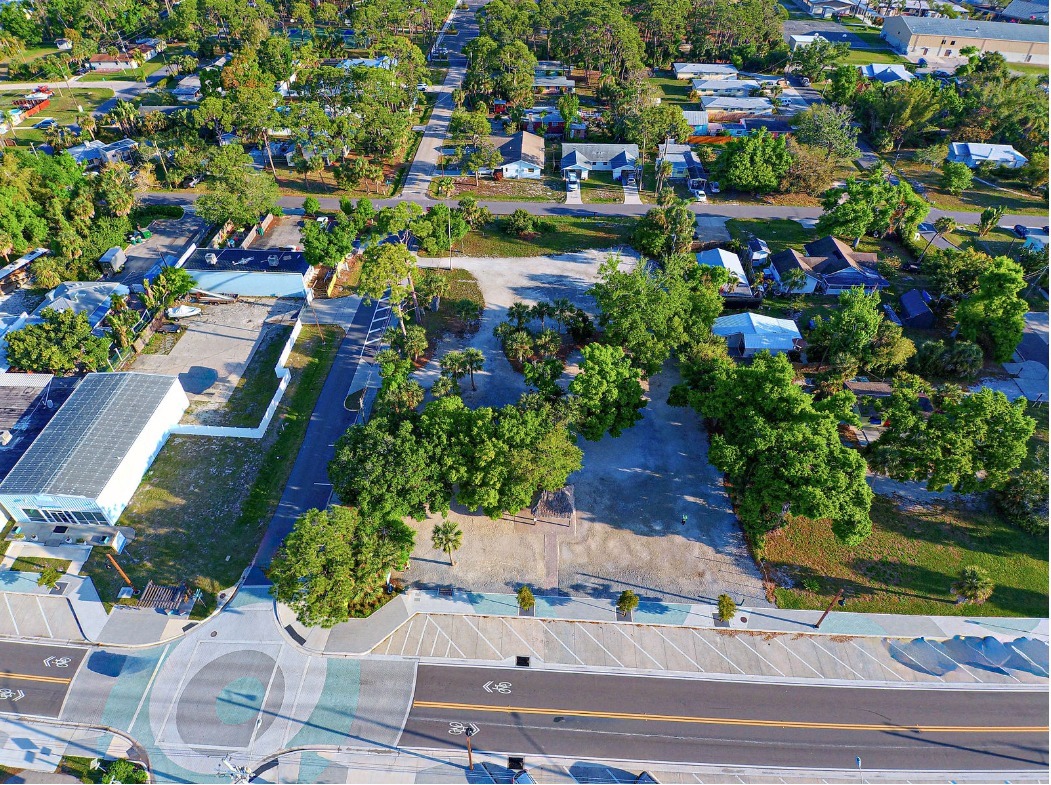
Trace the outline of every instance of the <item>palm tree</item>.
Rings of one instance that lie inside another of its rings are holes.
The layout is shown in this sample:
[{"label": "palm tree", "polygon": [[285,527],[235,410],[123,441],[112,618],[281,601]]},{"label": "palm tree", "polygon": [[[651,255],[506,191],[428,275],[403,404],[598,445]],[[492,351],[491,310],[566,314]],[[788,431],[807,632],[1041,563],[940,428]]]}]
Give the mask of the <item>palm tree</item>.
[{"label": "palm tree", "polygon": [[956,223],[954,219],[948,216],[944,216],[939,218],[933,223],[936,230],[935,234],[931,237],[927,245],[916,263],[918,264],[922,263],[930,248],[934,241],[955,229]]},{"label": "palm tree", "polygon": [[439,360],[442,375],[457,381],[468,373],[465,362],[464,353],[459,351],[450,351]]},{"label": "palm tree", "polygon": [[472,391],[476,391],[475,377],[475,373],[483,368],[484,364],[484,355],[481,350],[472,347],[463,351],[462,356],[462,366],[468,372],[471,381]]},{"label": "palm tree", "polygon": [[507,310],[507,317],[515,323],[516,328],[522,329],[528,320],[532,319],[533,310],[530,306],[523,302],[519,301],[512,304]]},{"label": "palm tree", "polygon": [[555,309],[553,305],[545,301],[541,301],[532,306],[531,311],[532,318],[540,320],[542,331],[546,326],[546,318],[555,316]]},{"label": "palm tree", "polygon": [[456,523],[445,519],[441,523],[436,524],[432,533],[432,544],[434,548],[443,552],[449,557],[451,567],[456,567],[452,554],[462,546],[462,532]]},{"label": "palm tree", "polygon": [[555,355],[561,346],[561,338],[558,333],[552,330],[543,330],[535,339],[534,346],[536,353],[543,357],[547,357]]},{"label": "palm tree", "polygon": [[554,312],[552,316],[561,329],[567,326],[571,321],[575,312],[575,308],[568,298],[559,298],[552,302]]},{"label": "palm tree", "polygon": [[526,330],[518,330],[511,333],[504,342],[504,347],[505,351],[511,358],[516,360],[521,363],[528,356],[533,352],[533,346],[532,337]]}]

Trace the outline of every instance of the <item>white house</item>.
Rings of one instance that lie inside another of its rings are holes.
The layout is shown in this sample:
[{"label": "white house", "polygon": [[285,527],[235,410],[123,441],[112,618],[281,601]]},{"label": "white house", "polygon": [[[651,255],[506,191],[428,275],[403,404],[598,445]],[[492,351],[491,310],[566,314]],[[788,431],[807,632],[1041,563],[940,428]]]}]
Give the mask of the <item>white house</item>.
[{"label": "white house", "polygon": [[123,297],[130,295],[129,287],[118,283],[101,281],[75,281],[63,283],[49,292],[33,313],[29,323],[42,320],[43,310],[68,311],[85,314],[92,329],[97,334],[101,334],[102,324],[111,309],[111,297],[115,295]]},{"label": "white house", "polygon": [[309,301],[312,296],[311,285],[317,271],[307,263],[303,252],[275,249],[234,249],[198,249],[188,256],[182,266],[193,277],[199,288],[220,294],[262,297],[302,297]]},{"label": "white house", "polygon": [[720,79],[693,79],[690,92],[698,96],[749,97],[761,88],[759,82],[752,80]]},{"label": "white house", "polygon": [[80,383],[0,483],[0,505],[15,522],[72,525],[115,525],[147,470],[190,403],[177,377],[131,372],[89,374]]},{"label": "white house", "polygon": [[701,98],[701,104],[711,119],[715,117],[730,114],[767,115],[774,114],[774,105],[768,97],[734,97],[708,96]]},{"label": "white house", "polygon": [[867,80],[890,84],[902,82],[912,82],[916,77],[903,64],[877,63],[859,66],[861,76]]},{"label": "white house", "polygon": [[543,138],[527,131],[521,131],[499,148],[504,160],[497,169],[503,179],[541,179],[545,161],[545,147]]},{"label": "white house", "polygon": [[697,264],[727,269],[731,275],[729,283],[720,288],[720,293],[725,297],[752,297],[753,295],[748,279],[740,259],[737,255],[720,248],[715,248],[704,251],[696,255]]},{"label": "white house", "polygon": [[712,328],[712,333],[724,338],[731,353],[745,358],[750,357],[764,349],[774,354],[790,352],[801,348],[802,337],[795,323],[791,320],[774,318],[751,312],[746,312],[716,318]]},{"label": "white house", "polygon": [[813,43],[817,40],[824,38],[818,33],[813,34],[794,34],[789,36],[789,45],[790,51],[794,51],[801,47],[807,46]]},{"label": "white house", "polygon": [[1027,163],[1028,159],[1009,145],[1005,145],[978,143],[952,142],[947,160],[951,162],[958,162],[963,163],[972,168],[984,163],[1011,168],[1019,168]]},{"label": "white house", "polygon": [[105,163],[128,162],[132,161],[139,142],[129,138],[124,138],[107,144],[95,139],[91,139],[72,147],[67,148],[65,152],[72,156],[78,163],[88,168],[99,166]]},{"label": "white house", "polygon": [[561,170],[564,176],[574,175],[582,180],[587,179],[590,171],[610,171],[615,179],[621,179],[635,171],[638,167],[639,149],[636,144],[611,144],[563,143],[562,148]]},{"label": "white house", "polygon": [[112,55],[102,54],[98,54],[90,57],[87,62],[88,66],[91,70],[107,71],[117,71],[128,70],[137,68],[139,64],[137,60],[129,55],[121,54]]},{"label": "white house", "polygon": [[738,69],[732,65],[724,64],[696,63],[673,63],[673,70],[676,78],[685,80],[702,79],[738,79]]}]

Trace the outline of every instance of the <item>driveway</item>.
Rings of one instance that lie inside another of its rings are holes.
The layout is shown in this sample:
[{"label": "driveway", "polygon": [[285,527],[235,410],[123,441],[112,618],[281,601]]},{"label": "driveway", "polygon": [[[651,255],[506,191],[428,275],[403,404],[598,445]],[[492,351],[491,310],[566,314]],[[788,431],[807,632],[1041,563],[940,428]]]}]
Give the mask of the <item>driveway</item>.
[{"label": "driveway", "polygon": [[145,273],[168,257],[179,259],[191,243],[200,241],[208,227],[204,221],[188,210],[181,219],[155,219],[149,226],[152,236],[142,244],[129,246],[126,250],[127,262],[117,277],[121,283],[128,285],[135,283],[141,283]]},{"label": "driveway", "polygon": [[623,184],[624,198],[624,204],[633,205],[642,205],[639,190],[637,185],[633,185]]}]

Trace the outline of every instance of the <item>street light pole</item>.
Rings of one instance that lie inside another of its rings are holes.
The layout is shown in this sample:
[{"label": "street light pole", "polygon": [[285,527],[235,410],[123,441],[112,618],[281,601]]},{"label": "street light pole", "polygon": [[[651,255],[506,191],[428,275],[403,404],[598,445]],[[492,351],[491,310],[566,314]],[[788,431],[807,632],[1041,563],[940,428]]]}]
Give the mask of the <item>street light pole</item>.
[{"label": "street light pole", "polygon": [[845,590],[841,587],[822,615],[814,626],[815,629],[819,629],[821,625],[834,606],[841,601]]},{"label": "street light pole", "polygon": [[468,768],[473,771],[472,736],[474,735],[474,731],[472,727],[468,727],[465,731],[469,766]]}]

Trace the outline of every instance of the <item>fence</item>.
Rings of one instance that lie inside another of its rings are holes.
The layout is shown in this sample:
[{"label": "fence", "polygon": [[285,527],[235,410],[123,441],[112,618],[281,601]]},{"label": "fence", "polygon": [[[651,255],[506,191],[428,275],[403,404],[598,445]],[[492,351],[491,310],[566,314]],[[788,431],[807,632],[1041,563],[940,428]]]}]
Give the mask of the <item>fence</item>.
[{"label": "fence", "polygon": [[274,368],[274,371],[280,382],[259,425],[253,428],[226,426],[188,425],[177,425],[171,430],[171,434],[237,438],[260,439],[266,432],[290,382],[291,372],[286,366],[288,359],[303,326],[300,313]]}]

